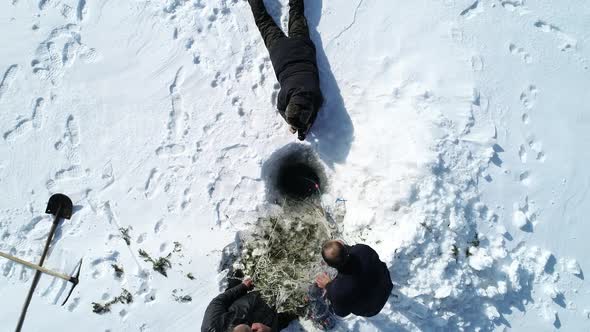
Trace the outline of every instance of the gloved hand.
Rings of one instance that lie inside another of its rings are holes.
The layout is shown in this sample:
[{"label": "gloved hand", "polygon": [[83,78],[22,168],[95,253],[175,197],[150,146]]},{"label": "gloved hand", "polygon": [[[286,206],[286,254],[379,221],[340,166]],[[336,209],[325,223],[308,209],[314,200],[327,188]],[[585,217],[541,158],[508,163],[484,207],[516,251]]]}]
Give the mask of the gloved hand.
[{"label": "gloved hand", "polygon": [[315,119],[316,112],[310,107],[304,107],[294,103],[290,103],[287,107],[285,114],[285,118],[287,122],[290,126],[290,131],[293,133],[298,132],[298,139],[302,141],[304,140]]}]

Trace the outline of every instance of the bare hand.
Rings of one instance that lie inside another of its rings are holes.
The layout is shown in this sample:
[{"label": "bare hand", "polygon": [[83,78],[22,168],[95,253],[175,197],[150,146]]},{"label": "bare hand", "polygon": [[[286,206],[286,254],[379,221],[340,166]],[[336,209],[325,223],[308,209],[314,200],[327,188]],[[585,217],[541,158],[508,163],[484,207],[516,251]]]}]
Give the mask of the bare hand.
[{"label": "bare hand", "polygon": [[242,283],[243,284],[249,289],[250,289],[254,288],[254,284],[252,279],[248,277],[244,279]]},{"label": "bare hand", "polygon": [[325,289],[327,286],[331,281],[331,280],[327,273],[323,272],[325,273],[319,274],[316,278],[316,283],[320,289]]},{"label": "bare hand", "polygon": [[252,331],[255,332],[271,332],[271,328],[261,323],[254,323],[252,326]]}]

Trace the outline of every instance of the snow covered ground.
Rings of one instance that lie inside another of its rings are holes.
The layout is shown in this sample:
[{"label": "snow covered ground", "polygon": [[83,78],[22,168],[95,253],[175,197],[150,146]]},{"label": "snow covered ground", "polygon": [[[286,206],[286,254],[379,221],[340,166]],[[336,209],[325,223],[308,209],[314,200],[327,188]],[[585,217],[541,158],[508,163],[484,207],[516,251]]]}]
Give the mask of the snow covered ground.
[{"label": "snow covered ground", "polygon": [[[346,241],[371,244],[389,265],[396,292],[380,315],[370,319],[348,317],[339,324],[339,331],[454,331],[459,330],[590,331],[590,291],[584,274],[590,267],[587,216],[590,212],[590,175],[584,171],[590,159],[590,107],[586,101],[590,84],[590,3],[582,0],[484,0],[346,1],[306,0],[306,13],[316,46],[326,104],[306,144],[318,152],[330,182],[325,198],[329,206],[337,197],[347,202],[342,229]],[[14,0],[0,3],[0,111],[0,251],[37,262],[52,220],[43,210],[50,194],[63,191],[75,201],[75,215],[60,228],[45,266],[69,273],[83,255],[82,281],[64,308],[59,306],[69,286],[44,275],[34,297],[25,326],[26,331],[78,330],[97,331],[193,331],[199,328],[206,305],[218,293],[223,273],[218,271],[223,248],[234,241],[237,230],[247,230],[269,208],[261,169],[274,152],[295,141],[273,108],[278,83],[245,0],[154,0],[150,1]],[[7,331],[15,327],[33,272],[3,259],[0,263],[0,326]],[[120,294],[124,288],[134,296],[133,304],[113,304],[111,313],[93,314],[92,302],[107,302]],[[172,266],[165,278],[139,256],[140,248],[155,258],[170,255]],[[285,27],[287,0],[265,0],[270,11]],[[124,268],[123,276],[116,277],[112,263]],[[119,228],[130,229],[128,246]]]}]

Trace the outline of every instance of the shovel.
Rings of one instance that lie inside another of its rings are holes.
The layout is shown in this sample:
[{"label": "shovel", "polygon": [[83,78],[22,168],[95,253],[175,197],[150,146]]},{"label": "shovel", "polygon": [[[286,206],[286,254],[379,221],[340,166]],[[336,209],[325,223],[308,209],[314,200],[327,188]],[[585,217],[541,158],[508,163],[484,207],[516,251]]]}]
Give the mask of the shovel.
[{"label": "shovel", "polygon": [[[50,197],[45,213],[54,215],[54,219],[38,266],[42,267],[46,257],[60,219],[70,219],[72,214],[73,205],[71,199],[65,195],[61,194],[55,194]],[[26,314],[36,287],[41,276],[42,271],[37,270],[35,274],[28,294],[23,307],[16,330],[16,332],[20,332],[22,328]]]}]

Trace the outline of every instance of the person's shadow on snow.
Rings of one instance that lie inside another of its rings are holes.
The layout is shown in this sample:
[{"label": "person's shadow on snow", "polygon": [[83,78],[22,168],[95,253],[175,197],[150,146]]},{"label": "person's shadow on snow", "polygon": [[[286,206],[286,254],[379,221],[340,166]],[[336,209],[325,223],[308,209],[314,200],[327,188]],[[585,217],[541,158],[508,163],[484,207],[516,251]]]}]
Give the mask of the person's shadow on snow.
[{"label": "person's shadow on snow", "polygon": [[345,107],[344,101],[324,49],[322,38],[317,29],[321,19],[323,0],[305,1],[306,11],[306,16],[310,31],[310,37],[316,46],[321,88],[324,99],[324,104],[308,136],[308,140],[312,142],[318,151],[323,161],[331,167],[336,164],[345,162],[349,153],[354,137],[354,128],[350,117]]}]

